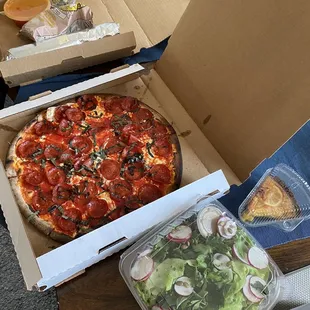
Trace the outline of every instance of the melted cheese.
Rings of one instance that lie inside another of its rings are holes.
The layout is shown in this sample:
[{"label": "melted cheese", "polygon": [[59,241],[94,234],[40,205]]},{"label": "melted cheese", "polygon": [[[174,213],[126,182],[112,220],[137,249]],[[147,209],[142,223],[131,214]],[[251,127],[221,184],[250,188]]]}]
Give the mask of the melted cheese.
[{"label": "melted cheese", "polygon": [[49,121],[53,122],[55,119],[55,115],[56,107],[51,107],[47,109],[46,114],[46,119]]}]

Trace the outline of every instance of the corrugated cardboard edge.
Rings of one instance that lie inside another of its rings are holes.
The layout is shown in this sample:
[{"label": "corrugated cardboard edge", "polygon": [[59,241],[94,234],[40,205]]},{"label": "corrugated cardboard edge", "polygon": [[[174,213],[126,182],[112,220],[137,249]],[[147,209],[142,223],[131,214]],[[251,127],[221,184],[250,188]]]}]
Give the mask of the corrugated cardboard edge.
[{"label": "corrugated cardboard edge", "polygon": [[17,86],[24,83],[69,72],[120,58],[127,56],[131,54],[136,45],[135,37],[133,32],[126,33],[104,38],[96,41],[86,42],[80,45],[65,48],[53,51],[12,60],[8,61],[0,62],[0,72],[6,83],[11,87]]},{"label": "corrugated cardboard edge", "polygon": [[13,192],[9,183],[6,177],[5,171],[1,160],[0,163],[0,180],[1,178],[0,195],[1,205],[9,230],[12,240],[18,259],[25,282],[28,290],[32,290],[35,285],[42,277],[41,273],[27,235],[25,229],[22,218],[17,205],[15,201]]}]

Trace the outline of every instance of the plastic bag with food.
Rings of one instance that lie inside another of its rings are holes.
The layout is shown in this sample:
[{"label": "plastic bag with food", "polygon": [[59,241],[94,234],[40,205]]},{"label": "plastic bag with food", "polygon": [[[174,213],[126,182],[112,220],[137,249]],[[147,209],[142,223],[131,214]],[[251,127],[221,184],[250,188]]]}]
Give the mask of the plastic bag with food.
[{"label": "plastic bag with food", "polygon": [[48,39],[55,37],[59,35],[68,34],[85,30],[93,27],[93,15],[91,9],[87,6],[82,5],[79,3],[75,4],[71,4],[59,7],[54,7],[41,13],[32,19],[23,26],[20,33],[37,42],[41,42]]},{"label": "plastic bag with food", "polygon": [[76,0],[52,0],[50,1],[52,6],[60,7],[62,6],[76,4]]}]

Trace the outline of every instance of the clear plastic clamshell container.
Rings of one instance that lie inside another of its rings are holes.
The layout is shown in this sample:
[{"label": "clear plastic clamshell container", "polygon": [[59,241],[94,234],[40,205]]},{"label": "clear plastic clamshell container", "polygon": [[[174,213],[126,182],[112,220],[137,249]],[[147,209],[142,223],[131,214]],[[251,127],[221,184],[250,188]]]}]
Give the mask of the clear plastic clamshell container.
[{"label": "clear plastic clamshell container", "polygon": [[279,164],[273,168],[266,171],[266,172],[244,201],[239,208],[239,217],[243,223],[250,227],[256,227],[268,225],[272,225],[286,231],[292,231],[304,220],[310,218],[310,188],[306,181],[287,165],[283,164]]},{"label": "clear plastic clamshell container", "polygon": [[122,255],[120,263],[120,271],[126,283],[142,309],[159,310],[213,310],[272,309],[277,302],[282,299],[283,294],[287,295],[289,290],[285,278],[275,263],[256,241],[250,233],[219,202],[206,203],[203,199],[185,212],[161,226],[154,229],[130,248]]}]

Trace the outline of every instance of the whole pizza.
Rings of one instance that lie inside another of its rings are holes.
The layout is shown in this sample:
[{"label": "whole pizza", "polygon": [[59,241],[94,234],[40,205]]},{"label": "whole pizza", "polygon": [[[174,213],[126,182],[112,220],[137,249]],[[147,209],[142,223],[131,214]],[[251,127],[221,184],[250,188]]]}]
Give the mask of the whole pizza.
[{"label": "whole pizza", "polygon": [[99,227],[149,203],[169,193],[179,187],[182,173],[182,161],[178,138],[172,126],[158,113],[135,98],[115,95],[83,95],[41,112],[19,132],[10,145],[6,165],[6,171],[21,211],[32,224],[55,240],[65,242],[77,237]]}]

